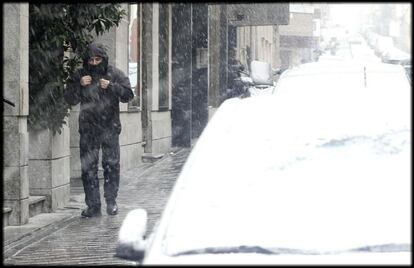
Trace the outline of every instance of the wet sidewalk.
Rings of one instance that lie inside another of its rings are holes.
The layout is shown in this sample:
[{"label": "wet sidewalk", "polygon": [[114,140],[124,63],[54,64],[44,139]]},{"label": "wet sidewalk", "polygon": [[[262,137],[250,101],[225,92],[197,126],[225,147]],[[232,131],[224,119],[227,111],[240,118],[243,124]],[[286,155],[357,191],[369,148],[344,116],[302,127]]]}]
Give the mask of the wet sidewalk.
[{"label": "wet sidewalk", "polygon": [[[29,223],[23,226],[8,226],[3,229],[3,264],[8,265],[136,265],[139,263],[120,259],[114,256],[118,237],[118,233],[124,219],[129,211],[138,208],[145,208],[148,213],[148,224],[147,235],[151,232],[155,224],[159,219],[181,169],[192,148],[183,148],[174,150],[155,163],[143,163],[138,167],[121,173],[120,187],[117,200],[119,211],[118,215],[110,216],[106,215],[106,206],[104,200],[102,206],[102,216],[94,218],[80,218],[80,212],[85,206],[82,184],[71,186],[71,198],[69,204],[64,208],[52,213],[44,213],[29,219]],[[103,200],[103,183],[101,179],[101,200]]]}]

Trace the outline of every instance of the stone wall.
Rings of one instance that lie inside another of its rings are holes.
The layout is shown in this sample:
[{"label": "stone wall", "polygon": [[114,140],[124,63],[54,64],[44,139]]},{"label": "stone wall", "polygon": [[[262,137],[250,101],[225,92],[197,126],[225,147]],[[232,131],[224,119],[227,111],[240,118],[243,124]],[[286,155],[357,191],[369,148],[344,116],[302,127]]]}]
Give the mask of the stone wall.
[{"label": "stone wall", "polygon": [[29,141],[27,127],[28,105],[28,81],[29,77],[28,72],[29,56],[28,52],[29,46],[29,7],[27,3],[4,3],[3,9],[3,97],[15,103],[14,107],[3,102],[3,207],[11,208],[12,210],[9,220],[9,225],[20,225],[28,222],[29,214],[29,204],[28,153]]},{"label": "stone wall", "polygon": [[120,137],[120,153],[121,171],[136,167],[141,163],[141,156],[143,153],[142,139],[141,120],[139,112],[125,112],[120,114],[121,118],[122,129]]},{"label": "stone wall", "polygon": [[152,112],[152,117],[153,139],[153,146],[152,150],[154,154],[163,154],[169,151],[171,147],[171,139],[172,135],[171,130],[171,115],[170,110],[166,112]]},{"label": "stone wall", "polygon": [[53,135],[52,131],[48,130],[34,131],[30,131],[29,135],[30,139],[29,158],[29,175],[30,195],[39,196],[46,196],[46,208],[48,212],[54,211],[58,208],[62,208],[69,201],[70,193],[70,148],[69,143],[70,133],[68,125],[63,125],[61,134],[57,133]]}]

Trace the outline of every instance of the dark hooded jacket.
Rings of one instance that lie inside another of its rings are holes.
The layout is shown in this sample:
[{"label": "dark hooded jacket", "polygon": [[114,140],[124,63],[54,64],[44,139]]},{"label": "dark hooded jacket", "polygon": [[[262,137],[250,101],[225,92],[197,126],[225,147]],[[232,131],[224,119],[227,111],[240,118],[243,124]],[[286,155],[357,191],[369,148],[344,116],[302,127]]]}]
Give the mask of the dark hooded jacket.
[{"label": "dark hooded jacket", "polygon": [[[93,43],[89,45],[83,57],[83,67],[78,70],[67,80],[67,84],[64,95],[66,102],[71,105],[76,105],[80,102],[79,127],[79,133],[87,133],[99,134],[105,131],[112,131],[121,132],[121,125],[119,115],[119,102],[126,103],[132,99],[134,95],[130,83],[129,78],[119,69],[108,64],[108,56],[102,44],[97,43]],[[88,64],[88,59],[93,56],[99,56],[103,59],[101,63],[95,66]],[[81,77],[89,75],[93,78],[91,84],[84,87],[80,84]],[[98,80],[102,78],[111,81],[107,89],[100,88]]]}]

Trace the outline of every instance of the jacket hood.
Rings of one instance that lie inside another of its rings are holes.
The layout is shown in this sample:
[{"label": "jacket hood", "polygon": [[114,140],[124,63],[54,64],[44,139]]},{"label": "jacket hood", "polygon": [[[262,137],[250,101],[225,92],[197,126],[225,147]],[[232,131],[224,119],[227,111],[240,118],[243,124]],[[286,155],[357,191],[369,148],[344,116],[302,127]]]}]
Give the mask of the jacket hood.
[{"label": "jacket hood", "polygon": [[88,60],[90,57],[97,56],[102,57],[102,63],[105,69],[106,70],[107,70],[108,64],[108,55],[106,51],[106,49],[104,45],[100,43],[93,43],[89,44],[83,56],[83,66],[84,68],[88,68]]}]

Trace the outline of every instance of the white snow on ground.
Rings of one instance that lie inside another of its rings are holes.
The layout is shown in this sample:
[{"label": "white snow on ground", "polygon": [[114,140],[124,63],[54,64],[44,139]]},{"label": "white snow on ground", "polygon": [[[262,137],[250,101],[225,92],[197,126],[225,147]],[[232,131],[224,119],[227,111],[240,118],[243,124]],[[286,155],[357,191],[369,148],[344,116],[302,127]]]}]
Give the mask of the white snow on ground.
[{"label": "white snow on ground", "polygon": [[[411,232],[410,179],[411,116],[410,87],[407,82],[399,82],[400,73],[389,66],[366,66],[370,70],[386,69],[388,74],[368,74],[376,80],[368,82],[368,87],[364,86],[362,73],[345,75],[346,62],[338,75],[332,70],[332,76],[305,78],[306,73],[317,73],[319,68],[329,67],[330,62],[319,65],[304,65],[279,80],[279,91],[274,95],[243,99],[231,99],[222,104],[202,134],[184,167],[166,211],[167,230],[163,239],[166,253],[172,254],[201,248],[248,245],[326,251],[347,249],[369,245],[393,243],[410,243]],[[302,75],[301,79],[292,79],[296,76]]]}]

